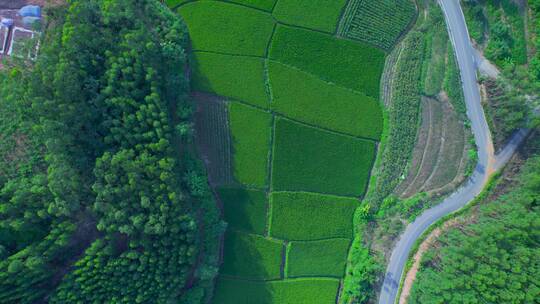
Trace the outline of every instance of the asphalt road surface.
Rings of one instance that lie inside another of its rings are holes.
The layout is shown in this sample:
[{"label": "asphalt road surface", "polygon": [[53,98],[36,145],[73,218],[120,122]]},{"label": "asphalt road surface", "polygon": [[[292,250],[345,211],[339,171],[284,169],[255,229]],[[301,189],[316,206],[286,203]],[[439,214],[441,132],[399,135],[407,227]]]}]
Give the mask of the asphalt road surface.
[{"label": "asphalt road surface", "polygon": [[443,10],[449,33],[453,44],[461,74],[463,90],[467,109],[467,113],[477,145],[479,160],[474,172],[466,183],[441,203],[427,210],[406,227],[391,255],[383,285],[380,292],[379,304],[393,304],[396,300],[400,280],[411,249],[415,242],[429,226],[441,218],[461,208],[471,201],[482,191],[488,180],[489,174],[503,167],[505,163],[509,160],[528,133],[526,129],[515,133],[499,154],[495,156],[493,152],[493,146],[489,130],[481,104],[480,92],[477,81],[476,72],[475,52],[470,42],[469,36],[464,17],[458,0],[439,0],[439,4]]}]

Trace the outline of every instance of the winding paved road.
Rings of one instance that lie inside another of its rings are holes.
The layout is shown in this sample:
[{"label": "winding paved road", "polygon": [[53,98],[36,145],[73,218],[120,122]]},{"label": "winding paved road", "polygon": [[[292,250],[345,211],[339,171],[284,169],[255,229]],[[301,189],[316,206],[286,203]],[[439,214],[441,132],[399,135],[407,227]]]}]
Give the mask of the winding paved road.
[{"label": "winding paved road", "polygon": [[438,0],[444,13],[449,33],[453,44],[461,74],[463,90],[467,109],[467,114],[471,122],[471,127],[477,144],[479,161],[469,180],[460,188],[441,203],[427,210],[406,228],[393,251],[387,269],[383,285],[380,292],[379,304],[393,304],[396,298],[401,277],[410,251],[415,242],[429,226],[441,218],[463,207],[477,196],[487,183],[490,174],[502,168],[528,134],[528,130],[520,130],[514,134],[505,148],[495,157],[490,133],[481,104],[480,94],[476,74],[477,69],[474,50],[470,42],[465,20],[458,0]]}]

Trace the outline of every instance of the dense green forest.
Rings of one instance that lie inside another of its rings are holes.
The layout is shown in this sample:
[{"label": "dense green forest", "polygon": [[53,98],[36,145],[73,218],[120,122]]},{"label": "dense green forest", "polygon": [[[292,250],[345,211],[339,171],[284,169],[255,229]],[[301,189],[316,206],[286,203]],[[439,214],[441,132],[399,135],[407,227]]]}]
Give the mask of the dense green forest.
[{"label": "dense green forest", "polygon": [[540,296],[540,209],[538,204],[540,197],[540,157],[536,148],[536,155],[527,160],[516,176],[501,179],[492,195],[476,209],[459,219],[456,224],[441,236],[432,249],[423,256],[420,270],[410,296],[410,303],[537,303]]},{"label": "dense green forest", "polygon": [[[161,303],[197,301],[206,296],[203,288],[190,292],[189,298],[183,297],[186,288],[197,284],[201,287],[216,274],[212,256],[217,250],[212,246],[218,236],[217,216],[205,176],[191,146],[191,107],[187,92],[188,84],[183,72],[186,64],[187,31],[180,18],[155,0],[75,0],[66,5],[48,9],[39,58],[34,62],[12,62],[0,75],[0,152],[0,303],[31,303],[45,301],[52,303]],[[197,265],[205,272],[196,271]]]}]

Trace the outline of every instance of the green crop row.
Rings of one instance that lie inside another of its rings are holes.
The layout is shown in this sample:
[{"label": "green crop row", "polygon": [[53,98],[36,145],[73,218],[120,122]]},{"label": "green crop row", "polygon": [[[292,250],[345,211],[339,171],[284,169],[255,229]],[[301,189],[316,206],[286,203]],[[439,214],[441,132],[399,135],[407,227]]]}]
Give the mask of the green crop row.
[{"label": "green crop row", "polygon": [[292,277],[313,276],[329,276],[341,278],[344,274],[348,251],[350,244],[350,239],[327,239],[329,240],[291,242],[288,244],[287,253],[286,276],[292,278]]},{"label": "green crop row", "polygon": [[424,45],[424,35],[420,32],[415,31],[410,33],[405,40],[399,60],[396,64],[395,78],[393,83],[392,92],[392,97],[389,109],[389,122],[390,126],[388,142],[382,155],[382,164],[384,164],[377,178],[377,189],[372,192],[373,196],[369,198],[376,205],[381,203],[383,199],[391,193],[400,181],[405,169],[406,169],[412,150],[416,142],[416,137],[419,120],[420,100],[421,102],[420,89],[420,82],[423,59]]},{"label": "green crop row", "polygon": [[223,265],[220,272],[225,275],[247,279],[263,280],[270,279],[279,279],[282,258],[283,246],[281,242],[270,240],[261,236],[235,231],[228,231],[225,238],[224,257]]},{"label": "green crop row", "polygon": [[275,190],[316,192],[349,196],[359,196],[364,193],[375,154],[375,142],[354,138],[325,131],[315,128],[299,124],[283,118],[278,118],[276,122],[272,170],[272,189]]},{"label": "green crop row", "polygon": [[270,58],[279,62],[296,67],[319,77],[323,80],[358,91],[377,99],[379,95],[379,84],[384,64],[385,54],[381,50],[362,43],[338,38],[314,31],[278,25],[272,41],[269,54]]},{"label": "green crop row", "polygon": [[400,36],[406,29],[413,19],[416,13],[416,8],[414,2],[410,0],[380,1],[352,0],[349,3],[342,20],[339,31],[340,35],[353,39],[365,42],[385,50],[389,50],[393,47]]},{"label": "green crop row", "polygon": [[351,238],[353,232],[352,221],[355,208],[360,204],[357,199],[303,192],[273,192],[270,197],[271,212],[270,227],[270,235],[277,238],[289,240],[317,240],[329,238]]},{"label": "green crop row", "polygon": [[320,278],[300,279],[292,279],[280,281],[262,282],[244,281],[224,278],[218,279],[214,303],[225,304],[293,304],[335,303],[336,296],[339,288],[339,280],[335,279]]},{"label": "green crop row", "polygon": [[[272,93],[272,109],[290,118],[321,127],[357,136],[379,140],[382,129],[382,111],[377,100],[367,96],[323,81],[316,77],[301,71],[270,60],[269,67],[269,76]],[[296,84],[291,87],[291,83]]]}]

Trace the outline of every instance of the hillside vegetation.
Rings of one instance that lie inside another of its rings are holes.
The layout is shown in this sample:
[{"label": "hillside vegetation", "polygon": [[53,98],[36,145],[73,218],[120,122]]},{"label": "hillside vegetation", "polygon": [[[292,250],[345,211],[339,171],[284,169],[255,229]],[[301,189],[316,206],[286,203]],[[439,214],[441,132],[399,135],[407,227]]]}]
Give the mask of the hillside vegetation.
[{"label": "hillside vegetation", "polygon": [[422,259],[420,270],[410,296],[410,303],[461,303],[480,302],[503,303],[535,303],[540,295],[538,287],[540,252],[539,218],[540,212],[537,202],[540,196],[540,160],[537,147],[536,154],[526,161],[521,169],[507,170],[491,194],[478,206],[457,219],[455,224],[444,233]]},{"label": "hillside vegetation", "polygon": [[180,19],[154,1],[76,1],[47,11],[47,23],[39,57],[35,63],[13,62],[10,69],[0,74],[1,103],[2,155],[0,186],[0,301],[4,303],[104,303],[108,302],[143,303],[168,303],[182,299],[187,282],[198,282],[193,272],[199,261],[207,260],[200,255],[201,241],[208,250],[217,242],[209,230],[204,240],[197,212],[206,209],[205,229],[211,229],[216,219],[213,201],[206,187],[205,177],[189,148],[189,117],[183,109],[189,107],[187,92],[188,85],[181,72],[185,66],[186,31]]}]

